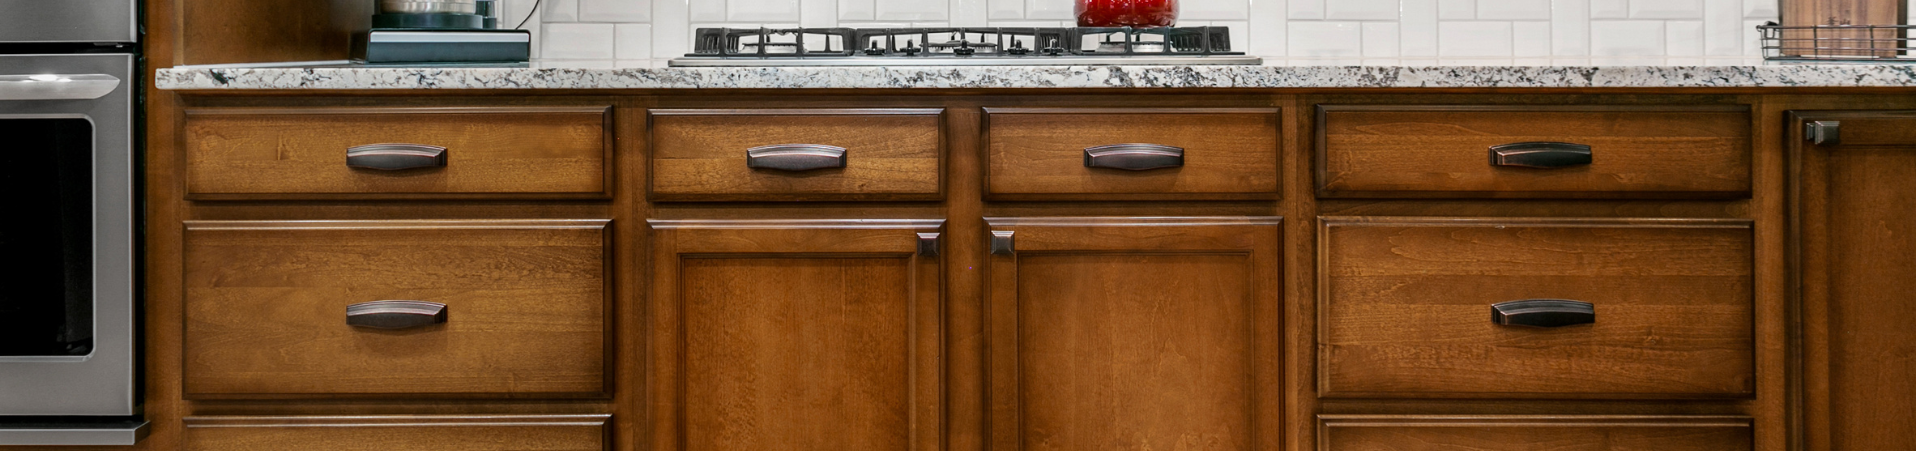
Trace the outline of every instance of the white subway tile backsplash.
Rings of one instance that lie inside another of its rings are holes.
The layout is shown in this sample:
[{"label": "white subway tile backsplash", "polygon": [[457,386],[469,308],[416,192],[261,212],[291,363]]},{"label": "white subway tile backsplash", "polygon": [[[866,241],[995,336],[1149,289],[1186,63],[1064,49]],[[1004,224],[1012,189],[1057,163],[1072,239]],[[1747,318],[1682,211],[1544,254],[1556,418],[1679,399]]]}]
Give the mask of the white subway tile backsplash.
[{"label": "white subway tile backsplash", "polygon": [[1666,25],[1666,50],[1665,55],[1675,57],[1699,57],[1704,55],[1704,29],[1701,21],[1668,21]]},{"label": "white subway tile backsplash", "polygon": [[1552,5],[1550,0],[1476,0],[1476,18],[1488,20],[1550,20],[1552,13]]},{"label": "white subway tile backsplash", "polygon": [[838,19],[842,21],[867,21],[875,19],[876,11],[876,0],[838,0],[837,10],[838,12]]},{"label": "white subway tile backsplash", "polygon": [[1444,66],[1505,66],[1513,64],[1513,59],[1509,58],[1442,58],[1437,61],[1437,65]]},{"label": "white subway tile backsplash", "polygon": [[1361,25],[1357,22],[1305,22],[1300,21],[1288,24],[1289,38],[1288,55],[1293,58],[1302,57],[1356,57],[1361,55]]},{"label": "white subway tile backsplash", "polygon": [[[726,0],[726,20],[737,22],[769,22],[773,21],[788,22],[794,21],[799,15],[799,9],[798,0]],[[692,0],[695,4],[711,0]],[[696,8],[694,20],[698,20]]]},{"label": "white subway tile backsplash", "polygon": [[1726,56],[1743,55],[1741,27],[1743,22],[1740,5],[1725,0],[1711,0],[1705,4],[1704,33],[1704,54],[1711,56]]},{"label": "white subway tile backsplash", "polygon": [[965,27],[983,27],[987,25],[989,19],[987,13],[987,0],[950,0],[950,17],[954,26]]},{"label": "white subway tile backsplash", "polygon": [[1662,55],[1665,50],[1665,21],[1593,21],[1591,25],[1591,55],[1602,57],[1620,57]]},{"label": "white subway tile backsplash", "polygon": [[1010,19],[1023,19],[1025,0],[987,0],[987,18],[991,20]]},{"label": "white subway tile backsplash", "polygon": [[1628,0],[1590,0],[1590,19],[1622,19],[1629,18],[1629,4]]},{"label": "white subway tile backsplash", "polygon": [[615,57],[615,24],[579,23],[546,24],[543,28],[545,39],[543,40],[542,57],[553,59],[600,59],[609,60]]},{"label": "white subway tile backsplash", "polygon": [[1399,14],[1400,0],[1332,0],[1325,3],[1325,18],[1332,20],[1398,20]]},{"label": "white subway tile backsplash", "polygon": [[652,58],[652,24],[615,24],[615,58],[622,60],[646,60]]},{"label": "white subway tile backsplash", "polygon": [[1399,57],[1399,24],[1391,22],[1364,22],[1362,26],[1362,55],[1367,58],[1386,57]]},{"label": "white subway tile backsplash", "polygon": [[649,23],[651,19],[651,0],[576,0],[580,22]]},{"label": "white subway tile backsplash", "polygon": [[[1336,1],[1334,0],[1282,0],[1287,2],[1288,10],[1286,17],[1290,19],[1314,20],[1324,18],[1325,6],[1325,1]],[[1261,0],[1264,1],[1280,1],[1278,0]]]},{"label": "white subway tile backsplash", "polygon": [[1476,18],[1476,0],[1438,0],[1438,18],[1442,20],[1470,20]]},{"label": "white subway tile backsplash", "polygon": [[[1231,42],[1234,51],[1244,51],[1243,44],[1249,41],[1249,29],[1248,22],[1244,21],[1211,21],[1206,25],[1227,27]],[[1256,54],[1247,52],[1247,54]]]},{"label": "white subway tile backsplash", "polygon": [[540,8],[543,22],[551,23],[556,22],[574,22],[578,21],[578,0],[544,0],[545,2]]},{"label": "white subway tile backsplash", "polygon": [[1630,0],[1630,18],[1635,19],[1701,19],[1704,13],[1703,0]]},{"label": "white subway tile backsplash", "polygon": [[688,3],[680,0],[654,0],[653,5],[653,55],[664,58],[675,57],[692,51],[691,39],[693,31],[690,24]]},{"label": "white subway tile backsplash", "polygon": [[[800,26],[810,28],[824,28],[837,26],[838,21],[837,13],[840,0],[800,0]],[[657,1],[671,1],[669,0],[653,0]]]},{"label": "white subway tile backsplash", "polygon": [[1590,0],[1552,0],[1551,33],[1551,51],[1554,56],[1585,56],[1589,54],[1589,46]]},{"label": "white subway tile backsplash", "polygon": [[876,1],[875,20],[935,21],[944,21],[949,20],[949,4],[944,0],[927,0],[897,1]]},{"label": "white subway tile backsplash", "polygon": [[1277,0],[1253,0],[1249,6],[1250,20],[1247,25],[1248,40],[1244,44],[1245,51],[1249,54],[1269,57],[1276,56],[1281,57],[1287,54],[1286,44],[1287,36],[1286,2]]},{"label": "white subway tile backsplash", "polygon": [[1437,0],[1402,0],[1400,30],[1400,53],[1406,57],[1437,57],[1437,17],[1438,11]]},{"label": "white subway tile backsplash", "polygon": [[1075,2],[1055,0],[1027,0],[1024,19],[1033,19],[1075,20]]},{"label": "white subway tile backsplash", "polygon": [[[722,22],[727,20],[726,11],[727,1],[719,0],[684,0],[689,8],[689,20],[693,22]],[[663,2],[671,2],[679,0],[659,0]]]},{"label": "white subway tile backsplash", "polygon": [[1445,58],[1468,57],[1508,57],[1513,55],[1513,28],[1511,22],[1495,21],[1445,21],[1438,24],[1438,55]]},{"label": "white subway tile backsplash", "polygon": [[[1778,9],[1779,5],[1778,0],[1741,0],[1745,18],[1754,19],[1772,19],[1778,17]],[[1722,1],[1727,2],[1736,0],[1705,0],[1709,2],[1715,2]],[[1916,15],[1916,8],[1911,8],[1911,13]]]},{"label": "white subway tile backsplash", "polygon": [[1742,37],[1741,46],[1746,55],[1750,55],[1758,57],[1762,57],[1762,52],[1760,40],[1760,32],[1755,28],[1763,24],[1768,20],[1746,20],[1740,32]]},{"label": "white subway tile backsplash", "polygon": [[[1179,5],[1179,20],[1232,20],[1241,21],[1249,19],[1249,0],[1180,0]],[[1377,1],[1375,0],[1361,0],[1365,1]]]},{"label": "white subway tile backsplash", "polygon": [[1512,23],[1513,47],[1513,55],[1520,58],[1546,58],[1552,55],[1552,34],[1550,22],[1521,21]]}]

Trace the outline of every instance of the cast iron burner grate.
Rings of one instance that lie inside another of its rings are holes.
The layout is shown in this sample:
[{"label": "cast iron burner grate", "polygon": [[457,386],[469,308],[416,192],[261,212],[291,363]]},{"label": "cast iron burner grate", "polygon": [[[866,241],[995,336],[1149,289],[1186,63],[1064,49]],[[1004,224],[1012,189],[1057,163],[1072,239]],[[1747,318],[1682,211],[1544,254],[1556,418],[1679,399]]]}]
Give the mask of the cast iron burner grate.
[{"label": "cast iron burner grate", "polygon": [[701,28],[696,31],[694,51],[672,62],[676,65],[716,60],[947,60],[952,64],[971,64],[967,60],[1021,60],[1036,64],[1046,64],[1045,60],[1094,59],[1121,61],[1128,58],[1146,58],[1151,63],[1175,64],[1176,58],[1239,57],[1209,64],[1257,64],[1259,60],[1231,50],[1229,27],[1205,26],[1156,28],[1102,27],[1050,28],[1014,27],[886,28]]}]

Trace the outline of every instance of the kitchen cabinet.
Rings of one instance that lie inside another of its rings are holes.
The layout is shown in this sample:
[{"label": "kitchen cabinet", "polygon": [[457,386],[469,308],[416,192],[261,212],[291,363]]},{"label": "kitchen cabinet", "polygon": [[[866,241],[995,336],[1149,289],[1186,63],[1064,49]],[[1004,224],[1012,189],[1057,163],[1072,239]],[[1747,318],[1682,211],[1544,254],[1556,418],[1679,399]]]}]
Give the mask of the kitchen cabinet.
[{"label": "kitchen cabinet", "polygon": [[992,234],[986,300],[988,339],[990,449],[1007,450],[1096,449],[1188,449],[1249,450],[1281,447],[1281,307],[1279,303],[1282,246],[1279,217],[999,217],[986,219]]},{"label": "kitchen cabinet", "polygon": [[1902,425],[1916,423],[1916,386],[1909,379],[1916,371],[1916,298],[1910,294],[1916,286],[1910,275],[1916,273],[1916,214],[1908,207],[1916,202],[1916,187],[1907,182],[1910,171],[1916,171],[1916,110],[1857,111],[1794,111],[1788,116],[1787,143],[1796,179],[1793,186],[1794,232],[1800,244],[1793,263],[1798,265],[1801,302],[1796,322],[1801,345],[1800,412],[1803,427],[1802,450],[1904,449],[1916,445],[1916,432]]}]

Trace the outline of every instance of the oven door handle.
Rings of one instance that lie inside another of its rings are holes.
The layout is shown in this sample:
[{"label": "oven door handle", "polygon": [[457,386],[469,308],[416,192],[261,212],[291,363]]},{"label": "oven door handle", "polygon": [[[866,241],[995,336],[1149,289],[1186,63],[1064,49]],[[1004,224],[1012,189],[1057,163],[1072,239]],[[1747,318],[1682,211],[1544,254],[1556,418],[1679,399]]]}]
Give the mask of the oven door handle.
[{"label": "oven door handle", "polygon": [[87,100],[100,98],[114,91],[122,81],[114,76],[103,74],[38,74],[36,75],[0,75],[0,101],[27,100]]}]

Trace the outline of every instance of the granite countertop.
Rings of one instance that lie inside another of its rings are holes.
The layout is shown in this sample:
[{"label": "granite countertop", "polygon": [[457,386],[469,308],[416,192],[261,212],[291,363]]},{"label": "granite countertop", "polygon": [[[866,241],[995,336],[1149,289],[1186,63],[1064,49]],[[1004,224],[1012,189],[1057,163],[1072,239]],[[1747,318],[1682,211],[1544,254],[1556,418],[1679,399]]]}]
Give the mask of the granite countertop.
[{"label": "granite countertop", "polygon": [[598,68],[535,61],[523,67],[375,67],[350,65],[342,61],[305,64],[186,66],[157,70],[157,88],[169,90],[609,89],[741,89],[1122,88],[1574,88],[1907,87],[1916,87],[1916,65],[1889,64],[1712,66],[1455,66],[1433,67],[1391,66],[944,66],[832,67]]}]

